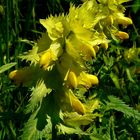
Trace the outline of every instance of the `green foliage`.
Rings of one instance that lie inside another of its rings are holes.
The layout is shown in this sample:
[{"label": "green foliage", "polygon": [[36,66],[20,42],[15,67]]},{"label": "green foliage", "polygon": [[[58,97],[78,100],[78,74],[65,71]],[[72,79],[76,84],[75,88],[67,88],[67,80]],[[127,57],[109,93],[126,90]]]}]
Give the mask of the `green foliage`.
[{"label": "green foliage", "polygon": [[136,13],[137,13],[140,8],[140,1],[138,0],[136,0],[133,5],[132,8],[135,14]]},{"label": "green foliage", "polygon": [[106,102],[105,109],[104,111],[107,111],[113,109],[117,111],[119,111],[123,113],[125,113],[123,114],[129,117],[133,117],[135,119],[140,120],[140,113],[136,110],[135,110],[124,103],[124,102],[117,98],[113,96],[108,96],[109,102],[108,101],[104,101]]},{"label": "green foliage", "polygon": [[0,74],[8,70],[12,67],[16,65],[16,63],[8,63],[10,64],[6,64],[0,67]]},{"label": "green foliage", "polygon": [[32,90],[31,99],[30,97],[29,103],[27,107],[26,112],[29,113],[33,111],[35,111],[33,110],[37,107],[35,106],[39,106],[37,105],[41,103],[43,98],[53,90],[51,89],[47,89],[44,83],[40,81],[38,84],[39,85],[35,85],[37,86],[33,89]]}]

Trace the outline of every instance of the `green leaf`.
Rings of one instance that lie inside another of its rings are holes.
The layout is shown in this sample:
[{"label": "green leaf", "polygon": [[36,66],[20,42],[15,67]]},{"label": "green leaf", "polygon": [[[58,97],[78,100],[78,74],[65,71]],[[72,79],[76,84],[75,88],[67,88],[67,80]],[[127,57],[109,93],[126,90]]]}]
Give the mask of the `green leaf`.
[{"label": "green leaf", "polygon": [[29,104],[27,106],[26,113],[28,113],[34,111],[34,110],[39,104],[40,102],[41,104],[42,99],[53,90],[47,88],[44,82],[45,81],[39,81],[35,88],[31,90],[33,90],[33,91],[31,95],[31,97],[29,101]]},{"label": "green leaf", "polygon": [[91,123],[92,121],[93,123],[93,120],[97,117],[101,117],[101,115],[97,113],[91,114],[87,114],[81,115],[76,112],[72,112],[70,113],[65,113],[64,116],[64,123],[69,126],[76,127],[80,127],[82,125],[87,125]]},{"label": "green leaf", "polygon": [[25,125],[23,129],[23,133],[20,138],[22,139],[20,140],[37,140],[45,138],[45,140],[51,140],[51,136],[52,126],[50,117],[46,116],[46,122],[47,122],[44,129],[41,131],[40,132],[37,128],[37,121],[38,121],[36,117],[38,110],[37,110],[33,113],[32,114],[27,122],[26,124],[25,122]]},{"label": "green leaf", "polygon": [[130,107],[123,102],[123,101],[118,98],[114,96],[110,96],[108,97],[110,101],[111,102],[105,101],[106,103],[105,111],[112,110],[113,109],[117,111],[119,111],[130,117],[132,117],[138,120],[140,120],[140,113],[136,110],[135,110],[131,107]]},{"label": "green leaf", "polygon": [[90,136],[91,140],[110,140],[107,136],[99,135],[101,134],[90,134]]},{"label": "green leaf", "polygon": [[85,133],[79,128],[75,128],[66,126],[62,124],[58,124],[57,126],[58,130],[58,134],[80,134],[78,135],[87,134]]},{"label": "green leaf", "polygon": [[37,40],[38,52],[39,53],[40,53],[47,50],[47,48],[48,50],[50,46],[52,42],[52,41],[49,37],[47,31],[46,33],[42,33],[42,36]]},{"label": "green leaf", "polygon": [[24,139],[29,140],[34,140],[32,139],[37,140],[38,140],[38,135],[40,134],[37,134],[36,126],[37,120],[38,119],[34,120],[29,120],[25,125],[24,130],[23,128],[23,133],[21,137],[22,140],[26,140]]},{"label": "green leaf", "polygon": [[132,77],[129,69],[127,67],[126,69],[126,73],[129,80],[133,83],[135,83],[135,82]]},{"label": "green leaf", "polygon": [[111,71],[110,76],[117,89],[120,89],[119,79],[117,75],[112,72]]},{"label": "green leaf", "polygon": [[114,127],[115,127],[114,120],[113,116],[111,116],[109,121],[109,125],[110,139],[113,140],[117,140],[116,137]]},{"label": "green leaf", "polygon": [[30,61],[32,66],[32,64],[37,64],[39,61],[39,55],[37,54],[38,50],[38,48],[39,47],[35,46],[31,49],[33,50],[31,50],[27,53],[23,53],[25,54],[19,56],[19,58],[23,59],[21,60],[26,60],[26,62]]},{"label": "green leaf", "polygon": [[0,74],[8,70],[12,67],[16,65],[16,62],[12,62],[14,63],[9,63],[4,65],[0,67]]},{"label": "green leaf", "polygon": [[112,56],[109,57],[109,58],[103,54],[103,59],[105,63],[108,67],[112,67],[112,66],[114,62],[114,60]]},{"label": "green leaf", "polygon": [[37,122],[37,129],[41,131],[42,130],[44,129],[46,124],[47,124],[47,121],[46,120],[48,115],[51,119],[52,125],[56,125],[59,121],[59,106],[55,100],[54,102],[54,99],[53,94],[55,93],[52,93],[50,94],[44,98],[43,99],[39,108],[39,110],[36,117],[37,117],[38,121]]},{"label": "green leaf", "polygon": [[135,0],[133,5],[132,8],[134,13],[137,13],[140,8],[140,1],[139,0]]}]

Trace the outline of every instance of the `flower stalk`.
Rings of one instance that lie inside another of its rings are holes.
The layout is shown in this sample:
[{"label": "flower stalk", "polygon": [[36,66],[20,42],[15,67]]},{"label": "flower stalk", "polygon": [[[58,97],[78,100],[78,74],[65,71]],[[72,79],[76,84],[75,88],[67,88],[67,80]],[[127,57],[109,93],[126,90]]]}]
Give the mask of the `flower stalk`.
[{"label": "flower stalk", "polygon": [[[38,55],[40,60],[32,67],[38,67],[33,71],[30,66],[25,69],[17,70],[14,71],[9,74],[9,78],[15,81],[16,84],[32,81],[33,78],[37,83],[40,78],[44,80],[46,87],[54,90],[55,92],[54,98],[56,98],[58,106],[60,107],[61,111],[65,113],[69,112],[67,117],[73,117],[69,113],[76,114],[76,118],[82,118],[88,125],[95,118],[101,116],[98,114],[94,114],[93,111],[98,108],[100,103],[98,99],[90,101],[86,100],[86,101],[80,99],[76,91],[82,89],[86,92],[92,87],[99,84],[99,80],[96,74],[90,73],[87,67],[87,62],[94,60],[96,60],[97,54],[101,47],[106,51],[109,47],[109,42],[115,38],[115,40],[121,40],[128,39],[129,37],[128,33],[119,30],[118,25],[121,24],[125,27],[133,23],[130,18],[124,16],[124,9],[120,12],[119,6],[121,5],[121,0],[114,0],[113,2],[108,0],[104,1],[100,0],[100,3],[97,3],[96,0],[87,0],[80,6],[76,8],[74,5],[71,5],[68,15],[51,16],[45,19],[41,19],[40,22],[44,27],[47,32],[42,34],[42,38],[39,39],[37,45],[37,50],[36,55]],[[58,72],[55,74],[56,78],[54,78],[54,73]],[[36,73],[40,73],[37,77]],[[80,96],[84,96],[84,94],[80,94]],[[65,118],[63,121],[65,122]],[[80,125],[84,123],[82,122]]]}]

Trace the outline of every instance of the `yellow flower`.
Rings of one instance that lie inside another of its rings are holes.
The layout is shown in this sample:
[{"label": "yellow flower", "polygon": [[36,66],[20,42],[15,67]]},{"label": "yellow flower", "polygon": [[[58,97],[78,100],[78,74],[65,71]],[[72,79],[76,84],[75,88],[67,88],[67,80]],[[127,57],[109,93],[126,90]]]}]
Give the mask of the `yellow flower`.
[{"label": "yellow flower", "polygon": [[132,20],[130,18],[126,17],[125,17],[123,13],[117,13],[116,16],[116,22],[119,24],[123,24],[121,25],[127,26],[131,24],[132,24]]},{"label": "yellow flower", "polygon": [[71,87],[72,86],[73,88],[77,88],[78,83],[76,75],[73,71],[70,71],[68,75],[68,76],[67,80]]},{"label": "yellow flower", "polygon": [[96,55],[96,52],[93,46],[92,45],[87,43],[83,41],[83,42],[79,39],[73,34],[69,36],[69,39],[66,39],[66,52],[74,58],[76,59],[76,61],[80,60],[80,58],[81,58],[87,61],[92,60],[93,56],[95,59]]},{"label": "yellow flower", "polygon": [[13,70],[15,71],[11,71],[9,75],[9,78],[13,80],[14,80],[17,74],[17,70]]},{"label": "yellow flower", "polygon": [[41,67],[44,67],[42,68],[46,70],[48,67],[50,65],[55,61],[59,58],[57,57],[60,57],[62,55],[63,51],[63,50],[60,44],[58,43],[55,43],[51,44],[50,48],[42,55],[39,62]]},{"label": "yellow flower", "polygon": [[93,86],[93,85],[97,85],[99,82],[98,78],[94,75],[83,72],[81,72],[79,78],[78,76],[78,81],[79,85],[82,85],[86,87],[87,88],[89,88]]},{"label": "yellow flower", "polygon": [[129,34],[125,32],[121,31],[119,31],[116,33],[116,37],[117,37],[122,40],[127,39],[129,38]]},{"label": "yellow flower", "polygon": [[106,51],[108,48],[108,43],[101,43],[101,47],[105,49]]},{"label": "yellow flower", "polygon": [[85,111],[85,106],[84,106],[82,102],[81,104],[81,101],[71,92],[73,91],[69,91],[68,95],[70,100],[70,103],[72,107],[77,113],[81,114],[85,114],[86,109]]},{"label": "yellow flower", "polygon": [[36,72],[30,67],[26,67],[26,68],[18,70],[15,70],[9,73],[9,78],[15,82],[15,84],[19,85],[22,84],[26,84],[32,81],[34,76],[34,72]]},{"label": "yellow flower", "polygon": [[39,61],[41,68],[42,66],[44,70],[45,69],[46,70],[48,66],[52,63],[53,59],[53,57],[54,57],[52,52],[50,51],[52,50],[49,50],[43,54],[40,59],[40,63]]}]

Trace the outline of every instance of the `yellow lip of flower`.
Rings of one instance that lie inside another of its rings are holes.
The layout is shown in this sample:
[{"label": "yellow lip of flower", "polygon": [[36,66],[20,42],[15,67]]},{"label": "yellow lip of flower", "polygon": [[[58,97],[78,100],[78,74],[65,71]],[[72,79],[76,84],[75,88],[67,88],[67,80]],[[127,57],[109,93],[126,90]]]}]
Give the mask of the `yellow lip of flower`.
[{"label": "yellow lip of flower", "polygon": [[21,78],[18,72],[18,70],[13,70],[15,71],[11,71],[9,75],[9,78],[14,81],[14,82],[16,85],[20,85],[23,81],[22,80],[22,76]]},{"label": "yellow lip of flower", "polygon": [[48,51],[44,53],[41,57],[39,62],[41,67],[43,67],[45,69],[49,66],[52,61],[52,58],[51,53],[52,52]]},{"label": "yellow lip of flower", "polygon": [[89,47],[89,52],[90,50],[89,54],[90,52],[92,57],[96,57],[96,53],[95,49],[91,46],[86,46]]},{"label": "yellow lip of flower", "polygon": [[35,76],[34,73],[35,75],[36,71],[33,67],[25,67],[25,68],[17,70],[11,71],[9,74],[9,78],[12,80],[14,80],[14,83],[18,85],[22,84],[27,85],[32,82],[32,81]]},{"label": "yellow lip of flower", "polygon": [[108,48],[108,43],[101,43],[101,47],[105,49],[106,51]]},{"label": "yellow lip of flower", "polygon": [[26,76],[26,74],[27,70],[25,69],[21,70],[23,69],[19,70],[15,70],[10,72],[9,74],[9,78],[14,81],[15,84],[19,85],[24,82],[28,81],[28,78],[30,77]]},{"label": "yellow lip of flower", "polygon": [[86,60],[90,60],[94,57],[95,59],[96,55],[96,52],[93,46],[92,44],[91,46],[91,44],[87,42],[82,40],[82,39],[77,37],[76,35],[72,34],[71,34],[67,40],[66,38],[66,49],[67,53],[73,57],[75,59],[80,60],[82,58]]},{"label": "yellow lip of flower", "polygon": [[90,74],[85,74],[87,75],[87,79],[88,78],[92,85],[97,85],[99,82],[98,78],[94,75]]},{"label": "yellow lip of flower", "polygon": [[116,37],[120,38],[121,40],[128,39],[129,38],[129,34],[125,32],[121,31],[119,31],[116,33]]},{"label": "yellow lip of flower", "polygon": [[71,92],[69,92],[69,97],[72,108],[78,113],[81,114],[85,114],[86,110],[85,107],[77,97]]},{"label": "yellow lip of flower", "polygon": [[94,49],[96,53],[99,51],[99,46],[95,45],[97,46],[93,46]]},{"label": "yellow lip of flower", "polygon": [[81,72],[80,76],[78,78],[78,84],[81,85],[86,86],[84,87],[89,88],[93,85],[97,85],[99,82],[98,78],[94,75],[83,72]]},{"label": "yellow lip of flower", "polygon": [[75,73],[72,71],[70,71],[68,75],[67,81],[69,82],[72,87],[76,88],[78,84],[77,78]]},{"label": "yellow lip of flower", "polygon": [[96,50],[95,49],[97,48],[95,48],[90,45],[84,45],[80,47],[80,52],[82,57],[83,55],[83,59],[87,60],[91,60],[94,56],[95,59],[96,55]]},{"label": "yellow lip of flower", "polygon": [[63,53],[63,49],[60,44],[61,43],[52,43],[50,46],[50,47],[41,57],[39,62],[40,66],[44,68],[46,70],[51,63],[52,65],[52,62],[58,60],[58,56],[59,58]]},{"label": "yellow lip of flower", "polygon": [[133,23],[131,19],[129,17],[125,17],[122,13],[117,13],[117,15],[116,22],[117,20],[118,24],[123,24],[121,25],[127,26]]},{"label": "yellow lip of flower", "polygon": [[15,71],[10,72],[9,77],[10,79],[14,80],[17,73],[17,70],[13,70]]}]

